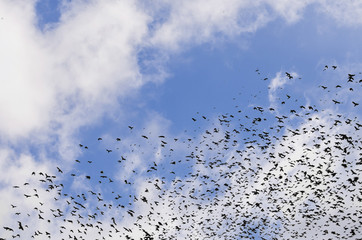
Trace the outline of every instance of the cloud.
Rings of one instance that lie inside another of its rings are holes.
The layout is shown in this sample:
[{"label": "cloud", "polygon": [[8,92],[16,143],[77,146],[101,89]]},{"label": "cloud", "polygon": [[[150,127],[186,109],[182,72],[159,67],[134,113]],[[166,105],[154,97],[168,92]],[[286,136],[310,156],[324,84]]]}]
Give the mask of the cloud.
[{"label": "cloud", "polygon": [[[191,236],[198,238],[221,236],[243,236],[248,239],[253,236],[294,238],[303,233],[309,238],[316,235],[320,238],[326,236],[333,237],[333,229],[339,234],[349,235],[342,227],[353,229],[357,234],[358,226],[354,220],[339,220],[337,225],[333,223],[335,217],[345,214],[338,211],[345,207],[350,215],[356,215],[362,205],[357,201],[355,189],[360,186],[360,182],[353,184],[346,184],[361,168],[357,163],[358,153],[353,150],[359,140],[358,133],[353,130],[356,122],[336,126],[334,120],[339,117],[332,111],[326,111],[322,113],[309,114],[296,129],[288,128],[284,130],[280,138],[271,142],[268,149],[263,153],[259,148],[262,144],[253,144],[254,149],[250,150],[241,146],[224,151],[225,156],[230,155],[229,159],[221,159],[218,165],[216,160],[212,165],[215,169],[210,168],[207,164],[202,164],[203,172],[198,168],[187,178],[174,181],[174,185],[162,192],[162,198],[154,194],[148,197],[149,202],[158,201],[157,205],[147,208],[141,203],[135,203],[138,210],[144,213],[153,212],[152,220],[137,221],[140,225],[145,226],[151,222],[153,226],[158,225],[165,230],[164,235],[155,235],[168,238],[172,237]],[[215,156],[217,151],[213,150],[214,158],[202,157],[206,161],[220,158]],[[348,132],[349,140],[341,140],[343,134]],[[345,202],[336,203],[342,195]],[[194,155],[202,155],[202,147]],[[239,149],[243,153],[239,154],[234,149]],[[219,192],[215,193],[215,187],[219,187]],[[242,224],[244,228],[234,228]],[[258,226],[259,231],[251,231]],[[351,167],[343,167],[343,163]],[[211,140],[218,141],[210,136]],[[138,205],[144,206],[138,209]],[[223,186],[224,182],[229,185]],[[148,187],[153,189],[152,184]]]},{"label": "cloud", "polygon": [[[114,111],[119,99],[128,97],[149,81],[167,78],[163,66],[172,54],[202,44],[235,39],[243,35],[255,32],[277,18],[282,18],[288,25],[303,19],[303,11],[312,4],[320,8],[323,13],[334,18],[339,24],[358,27],[362,20],[358,17],[361,7],[355,0],[342,3],[322,1],[235,1],[204,1],[200,0],[166,1],[151,3],[147,1],[77,1],[64,2],[60,21],[47,27],[43,32],[37,28],[37,17],[34,10],[35,1],[0,1],[0,66],[2,66],[0,86],[0,140],[4,147],[0,155],[0,168],[4,173],[0,179],[2,184],[11,185],[29,180],[25,175],[33,170],[51,172],[51,164],[59,160],[47,157],[57,151],[62,160],[72,160],[79,152],[73,147],[77,133],[81,127],[95,123],[105,114]],[[278,89],[289,83],[280,71],[271,82],[269,92],[269,99],[272,105],[276,103]],[[148,128],[157,133],[170,123],[163,119],[156,119]],[[1,200],[7,202],[23,197],[9,192],[9,188],[1,188],[1,195],[7,197]],[[9,213],[3,206],[0,211],[1,219],[8,219]],[[156,71],[154,78],[143,71],[145,66]],[[228,204],[230,196],[223,196],[216,203]],[[216,208],[214,215],[217,220],[223,212],[223,208]],[[196,186],[187,183],[183,191],[187,193]],[[28,150],[33,147],[41,149],[40,154],[33,154]],[[142,157],[134,155],[135,165],[140,166]],[[200,213],[196,221],[201,221],[209,212]],[[81,179],[73,187],[85,187]],[[214,208],[202,202],[203,208],[209,210]],[[140,59],[148,49],[150,56]],[[191,210],[184,210],[180,213],[189,215]],[[169,207],[160,210],[165,216]],[[208,169],[195,168],[206,174]],[[163,151],[159,148],[157,154],[161,155]],[[181,206],[182,202],[179,198],[177,204]],[[199,232],[195,236],[201,232],[201,226],[197,226]],[[181,219],[174,223],[181,224]]]},{"label": "cloud", "polygon": [[[145,82],[148,76],[142,76],[139,64],[138,51],[144,47],[151,47],[166,50],[181,50],[182,46],[200,44],[226,38],[231,39],[245,33],[254,32],[279,16],[291,23],[301,20],[305,7],[317,3],[323,7],[325,13],[348,25],[359,24],[358,11],[362,9],[359,3],[351,1],[341,3],[331,2],[298,1],[292,3],[288,1],[228,1],[221,4],[219,0],[206,1],[185,1],[159,1],[145,9],[147,1],[143,5],[137,2],[117,1],[74,1],[63,3],[61,20],[43,33],[37,28],[34,7],[35,1],[1,1],[1,8],[3,9],[0,29],[2,37],[0,42],[1,52],[0,63],[3,67],[0,100],[0,111],[2,120],[0,127],[2,138],[14,139],[27,136],[33,131],[41,131],[55,125],[79,118],[84,121],[83,115],[102,115],[98,110],[109,104],[119,97],[127,95],[130,90],[140,88]],[[161,69],[162,62],[153,62],[156,69]],[[81,121],[74,121],[74,125],[82,125]],[[161,12],[164,18],[157,17]]]},{"label": "cloud", "polygon": [[[281,17],[291,24],[301,19],[305,8],[315,1],[299,1],[291,3],[287,1],[232,1],[222,2],[217,0],[207,1],[185,1],[158,1],[152,4],[147,1],[136,2],[120,1],[79,1],[63,2],[60,21],[50,26],[43,32],[36,28],[37,17],[34,10],[35,1],[1,1],[1,8],[3,9],[0,29],[2,37],[0,41],[1,52],[0,63],[3,67],[0,97],[0,112],[1,116],[0,133],[3,138],[11,141],[28,136],[32,133],[50,132],[63,127],[68,135],[80,126],[89,124],[111,108],[119,97],[125,96],[138,89],[151,78],[143,73],[140,65],[155,70],[160,80],[168,76],[162,66],[168,59],[167,52],[176,50],[180,51],[186,46],[192,46],[224,39],[232,39],[246,33],[252,33],[261,28],[274,19]],[[327,8],[330,16],[340,19],[337,9],[347,9],[357,11],[359,5],[355,2],[344,3],[339,5],[334,2]],[[159,49],[163,54],[156,52],[152,59],[140,59],[139,53],[149,48]],[[348,21],[359,23],[357,17]],[[322,7],[327,4],[323,2],[318,2]]]},{"label": "cloud", "polygon": [[54,90],[47,79],[49,64],[49,58],[45,50],[41,45],[42,41],[37,30],[33,26],[35,19],[34,13],[32,10],[32,1],[26,2],[10,2],[2,1],[0,5],[4,12],[2,15],[3,19],[0,23],[0,30],[1,34],[0,45],[1,50],[0,63],[3,70],[1,74],[0,102],[0,116],[2,120],[0,126],[0,132],[3,138],[16,138],[17,136],[26,135],[32,130],[41,128],[45,123],[49,121],[49,116],[48,112],[50,111],[55,99],[51,98],[54,94]]},{"label": "cloud", "polygon": [[173,51],[182,49],[183,47],[196,44],[201,44],[227,38],[231,39],[243,33],[249,33],[254,32],[272,19],[267,11],[258,1],[222,1],[217,0],[207,1],[200,0],[194,1],[183,0],[185,1],[169,2],[167,0],[168,13],[165,20],[158,24],[155,28],[151,42],[154,46]]},{"label": "cloud", "polygon": [[[69,5],[65,5],[60,22],[42,32],[37,27],[34,7],[35,1],[1,1],[0,42],[0,63],[2,67],[0,86],[0,137],[4,152],[19,152],[14,155],[2,154],[0,160],[3,174],[0,181],[10,187],[19,182],[26,182],[27,176],[32,171],[37,171],[59,160],[72,161],[79,152],[75,147],[76,135],[80,128],[93,123],[107,111],[111,112],[116,109],[118,99],[131,94],[142,86],[146,81],[140,74],[137,57],[138,49],[147,33],[148,17],[138,9],[134,2],[96,1],[73,1]],[[2,199],[1,219],[7,219],[10,213],[8,207],[11,202],[23,198],[9,193],[9,187],[1,187],[2,194],[10,197]],[[45,172],[51,172],[48,167]],[[39,191],[44,188],[39,185]]]},{"label": "cloud", "polygon": [[360,1],[352,0],[342,1],[344,2],[333,0],[335,1],[331,1],[321,0],[320,3],[320,9],[319,7],[317,8],[319,12],[321,12],[329,17],[331,17],[335,19],[336,20],[336,24],[340,26],[359,27],[362,23],[362,18],[360,17],[362,13],[362,4]]},{"label": "cloud", "polygon": [[279,92],[283,89],[285,85],[290,84],[299,76],[296,72],[292,72],[288,73],[292,77],[288,77],[287,74],[282,71],[279,71],[274,78],[270,80],[270,82],[268,86],[268,97],[270,105],[270,107],[274,108],[277,112],[278,111],[277,106],[279,106],[279,104],[277,103]]},{"label": "cloud", "polygon": [[[74,128],[87,124],[104,113],[103,109],[107,104],[109,109],[117,99],[130,93],[133,89],[137,89],[144,84],[137,62],[137,50],[147,32],[148,17],[143,13],[139,11],[134,3],[126,2],[92,2],[88,3],[76,1],[64,12],[57,27],[43,33],[39,31],[34,23],[36,19],[32,2],[25,3],[1,1],[1,7],[7,11],[0,25],[2,38],[0,44],[2,54],[0,58],[0,63],[3,67],[1,87],[0,112],[2,120],[0,130],[3,139],[14,139],[28,136],[35,131],[39,132],[53,130],[54,126],[72,124]],[[85,119],[84,115],[92,116]]]},{"label": "cloud", "polygon": [[291,2],[292,1],[284,0],[279,0],[275,1],[269,0],[265,0],[267,1],[264,1],[270,8],[274,10],[275,15],[276,15],[282,18],[289,24],[295,23],[303,18],[303,14],[306,7],[317,1],[313,0],[299,0]]},{"label": "cloud", "polygon": [[[9,209],[10,203],[18,207],[14,211],[21,212],[24,214],[33,208],[35,203],[39,201],[48,202],[51,197],[49,194],[45,194],[39,199],[32,198],[30,201],[23,202],[24,197],[22,193],[12,186],[18,186],[23,192],[26,188],[26,194],[35,194],[33,188],[37,188],[41,191],[40,182],[32,177],[32,172],[36,172],[37,175],[40,172],[52,175],[55,173],[51,162],[44,162],[36,161],[31,155],[19,153],[4,147],[0,148],[0,169],[2,169],[2,173],[0,177],[1,186],[0,193],[3,196],[1,200],[2,202],[0,209],[0,225],[4,225],[10,223],[6,220],[13,218],[11,211]],[[28,183],[30,185],[24,185],[24,183]]]},{"label": "cloud", "polygon": [[[90,226],[88,234],[101,236],[107,234],[127,235],[137,238],[144,236],[143,229],[157,237],[172,238],[190,237],[199,238],[220,236],[269,237],[297,238],[297,234],[304,232],[308,238],[316,234],[320,238],[333,235],[332,231],[349,235],[343,228],[355,229],[357,223],[347,218],[338,221],[338,225],[334,224],[333,219],[340,215],[341,207],[353,217],[361,207],[357,200],[355,191],[360,185],[360,180],[354,184],[347,184],[354,171],[361,171],[361,165],[357,165],[358,153],[348,141],[357,144],[360,140],[357,132],[353,130],[356,123],[335,125],[334,121],[337,115],[327,111],[309,115],[310,119],[304,118],[304,122],[295,129],[285,129],[280,138],[272,141],[267,149],[262,150],[257,143],[245,145],[241,143],[232,147],[225,142],[230,148],[223,152],[225,158],[221,160],[215,149],[201,158],[208,163],[194,168],[194,172],[184,178],[175,178],[172,183],[154,176],[148,178],[137,184],[137,192],[130,200],[132,204],[124,209],[115,209],[119,200],[97,202],[96,197],[85,192],[87,196],[87,211],[77,210],[75,215],[67,214],[65,219],[73,219],[74,224],[55,222],[45,228],[53,231],[55,236],[62,236],[56,231],[60,225],[66,226],[65,234],[75,235],[68,230],[85,223],[97,225],[96,221],[102,222],[103,233],[98,234]],[[194,151],[194,156],[201,156],[203,151],[207,151],[203,145],[213,141],[219,141],[220,137],[208,134],[209,141],[202,143],[195,142],[190,150],[200,147]],[[84,217],[88,214],[92,215],[95,206],[100,207],[103,214],[94,219],[85,220],[78,217],[77,213]],[[110,227],[112,223],[111,217],[115,217],[119,234]],[[230,132],[232,125],[224,125],[223,134]],[[306,216],[315,218],[311,227]],[[342,139],[343,133],[348,133],[349,139]],[[130,207],[134,213],[134,217],[127,213]],[[344,201],[336,205],[341,195]],[[258,226],[261,231],[252,231]],[[75,219],[79,219],[81,223],[76,223]],[[360,233],[357,227],[355,234]],[[231,136],[231,140],[239,136]],[[344,163],[351,167],[343,167]],[[285,158],[279,154],[286,154]],[[326,181],[320,185],[319,181]],[[162,189],[157,189],[156,184]],[[201,135],[198,139],[204,139]],[[336,174],[335,178],[330,174]],[[123,228],[129,228],[131,232]],[[294,134],[299,131],[300,135]],[[146,201],[141,200],[144,196]],[[101,192],[98,188],[96,192]],[[51,198],[47,200],[53,202]]]}]

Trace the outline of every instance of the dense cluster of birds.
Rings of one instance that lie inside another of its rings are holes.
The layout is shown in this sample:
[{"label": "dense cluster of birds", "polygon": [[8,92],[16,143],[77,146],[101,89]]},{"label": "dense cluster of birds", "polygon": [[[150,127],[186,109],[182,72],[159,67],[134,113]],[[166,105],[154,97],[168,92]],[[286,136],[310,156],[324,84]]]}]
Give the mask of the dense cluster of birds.
[{"label": "dense cluster of birds", "polygon": [[[206,122],[208,127],[198,136],[182,138],[140,133],[138,143],[128,144],[128,156],[122,148],[106,148],[105,152],[116,159],[115,163],[128,168],[128,177],[110,175],[101,169],[93,169],[92,174],[79,171],[66,171],[58,166],[53,173],[31,172],[31,181],[12,187],[24,199],[10,206],[13,216],[0,233],[0,239],[195,239],[362,239],[362,144],[360,133],[362,125],[357,116],[340,114],[337,107],[350,108],[360,112],[359,99],[350,99],[348,93],[361,91],[362,80],[357,79],[355,74],[348,74],[347,78],[336,86],[320,85],[319,91],[323,92],[321,102],[314,105],[300,103],[290,95],[280,96],[278,106],[255,106],[245,115],[244,110],[237,106],[234,113],[224,113],[213,119],[198,113],[189,120],[195,123]],[[149,160],[142,169],[138,166],[130,155],[144,155],[143,145],[152,146],[154,159]],[[92,160],[75,160],[75,165],[94,164]],[[338,66],[325,66],[324,70],[336,70]],[[291,81],[294,76],[286,71],[285,77]],[[124,140],[118,137],[113,140],[121,145]],[[74,185],[79,185],[77,193],[71,193]],[[81,149],[90,149],[86,144],[78,144]],[[134,126],[128,126],[129,131],[135,131]],[[100,137],[96,140],[101,143],[104,138]]]}]

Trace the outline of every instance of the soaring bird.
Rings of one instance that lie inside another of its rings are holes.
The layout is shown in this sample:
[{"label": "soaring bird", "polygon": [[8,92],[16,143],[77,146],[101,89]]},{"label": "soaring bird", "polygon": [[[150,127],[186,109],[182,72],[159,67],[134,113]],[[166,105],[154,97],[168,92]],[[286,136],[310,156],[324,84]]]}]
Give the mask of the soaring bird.
[{"label": "soaring bird", "polygon": [[[177,137],[157,132],[149,132],[149,141],[130,140],[117,142],[121,153],[101,155],[110,161],[96,161],[96,154],[91,169],[80,168],[81,164],[75,164],[73,171],[68,173],[58,169],[54,175],[43,171],[38,174],[30,171],[26,184],[17,183],[15,193],[26,196],[15,204],[8,207],[12,214],[5,227],[4,236],[24,238],[32,234],[32,238],[87,239],[218,239],[355,239],[362,235],[360,210],[362,183],[359,174],[362,170],[362,160],[359,155],[362,149],[362,140],[359,133],[362,126],[357,113],[359,108],[351,108],[347,101],[338,101],[336,96],[343,92],[345,99],[354,99],[353,106],[358,107],[357,98],[352,98],[360,86],[355,82],[346,85],[353,85],[355,91],[344,91],[351,87],[328,85],[320,86],[321,99],[331,99],[336,104],[340,104],[338,114],[327,104],[310,103],[301,105],[286,99],[297,99],[291,92],[277,102],[268,111],[254,102],[248,107],[233,106],[214,117],[208,117],[211,123],[204,127],[204,122],[194,121],[199,135],[191,135],[189,130]],[[343,115],[344,106],[349,111],[348,115]],[[49,226],[49,233],[40,226]],[[246,114],[239,115],[242,109]],[[150,136],[158,136],[157,140]]]},{"label": "soaring bird", "polygon": [[290,79],[293,79],[293,77],[290,73],[286,72],[285,71],[286,76]]}]

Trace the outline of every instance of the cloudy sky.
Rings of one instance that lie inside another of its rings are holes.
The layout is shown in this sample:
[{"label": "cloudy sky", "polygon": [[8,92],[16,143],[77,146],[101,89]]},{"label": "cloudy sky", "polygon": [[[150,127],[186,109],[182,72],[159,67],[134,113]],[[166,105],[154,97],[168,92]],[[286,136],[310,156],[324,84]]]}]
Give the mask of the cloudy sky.
[{"label": "cloudy sky", "polygon": [[[182,0],[178,1],[158,0],[0,0],[0,196],[0,225],[18,226],[10,204],[16,204],[24,212],[34,206],[35,202],[20,204],[24,196],[13,188],[32,181],[32,172],[54,174],[66,184],[69,192],[74,194],[91,189],[103,190],[104,199],[112,203],[112,188],[125,195],[146,189],[150,166],[162,164],[167,154],[159,144],[159,136],[166,136],[177,159],[187,156],[196,145],[186,139],[202,139],[202,133],[216,123],[219,115],[236,113],[236,106],[247,115],[252,112],[254,107],[272,108],[280,115],[285,115],[283,99],[295,99],[295,105],[312,105],[332,114],[337,113],[359,118],[361,108],[351,103],[361,101],[361,95],[356,91],[337,90],[334,86],[346,82],[349,72],[358,75],[362,68],[362,2],[351,0],[342,1],[328,0],[232,0],[228,1],[210,0]],[[97,175],[101,169],[114,181],[116,188],[96,186],[85,177]],[[196,171],[194,166],[182,165],[173,174],[181,179],[189,177],[188,172]],[[42,201],[58,208],[52,197],[44,195]],[[306,127],[306,123],[295,120],[290,123],[296,128]],[[333,102],[331,94],[338,95],[343,107]],[[329,118],[319,112],[319,120],[328,125]],[[321,85],[330,87],[332,93],[324,95]],[[125,180],[133,181],[127,189],[123,187]],[[37,181],[30,187],[42,189]],[[155,173],[152,178],[161,177],[163,173]],[[49,231],[59,228],[55,222]],[[171,177],[166,174],[164,181],[171,181]],[[70,179],[70,173],[75,173],[78,177]],[[126,158],[120,165],[116,160]],[[289,78],[284,72],[290,73],[294,78]],[[5,234],[12,234],[1,228]],[[187,238],[187,230],[182,235]],[[40,223],[36,227],[45,227]]]}]

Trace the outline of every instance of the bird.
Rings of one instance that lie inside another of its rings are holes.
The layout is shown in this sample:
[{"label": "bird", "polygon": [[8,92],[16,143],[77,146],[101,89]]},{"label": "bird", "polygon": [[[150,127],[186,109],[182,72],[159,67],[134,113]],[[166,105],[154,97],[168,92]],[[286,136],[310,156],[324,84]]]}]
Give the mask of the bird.
[{"label": "bird", "polygon": [[293,79],[293,77],[290,73],[286,72],[285,73],[288,78],[289,79]]},{"label": "bird", "polygon": [[348,81],[346,82],[353,82],[355,74],[348,74]]},{"label": "bird", "polygon": [[24,230],[24,229],[21,222],[19,221],[18,220],[18,224],[19,230],[25,231]]},{"label": "bird", "polygon": [[[102,162],[95,160],[90,169],[82,168],[82,164],[74,164],[72,172],[62,171],[57,167],[56,173],[29,171],[26,185],[22,186],[20,181],[13,191],[26,197],[9,206],[12,216],[3,228],[10,237],[54,238],[53,232],[37,226],[47,226],[64,239],[89,239],[92,235],[96,239],[241,239],[297,239],[301,238],[322,239],[354,239],[362,234],[360,210],[362,183],[359,175],[362,171],[362,159],[360,155],[362,143],[359,131],[362,125],[358,117],[353,116],[359,108],[350,108],[350,101],[339,101],[335,96],[342,91],[346,99],[351,99],[354,107],[359,106],[355,98],[359,86],[354,85],[356,92],[346,91],[350,86],[333,88],[334,84],[326,84],[316,88],[321,97],[340,105],[337,113],[329,104],[310,101],[301,105],[286,99],[296,99],[296,95],[289,93],[269,107],[255,103],[245,107],[227,107],[214,119],[210,116],[203,118],[211,121],[207,125],[202,121],[194,121],[193,127],[177,137],[163,129],[140,136],[150,141],[142,141],[138,138],[119,141],[120,156],[116,149],[113,154],[96,154],[92,157],[102,156]],[[194,128],[199,130],[199,136],[188,135]],[[90,151],[79,159],[88,161]],[[344,106],[350,113],[343,115]],[[106,166],[115,173],[107,172]],[[152,136],[158,136],[157,142]]]}]

